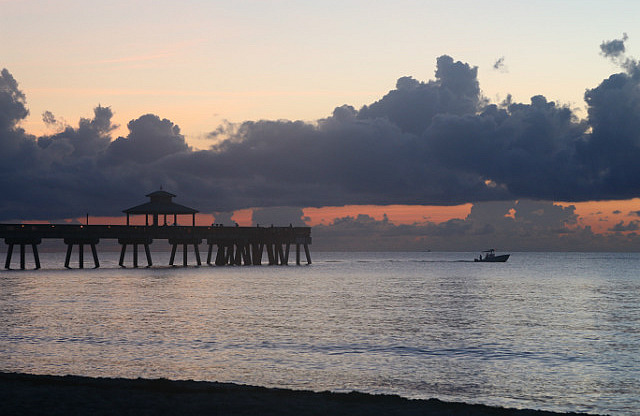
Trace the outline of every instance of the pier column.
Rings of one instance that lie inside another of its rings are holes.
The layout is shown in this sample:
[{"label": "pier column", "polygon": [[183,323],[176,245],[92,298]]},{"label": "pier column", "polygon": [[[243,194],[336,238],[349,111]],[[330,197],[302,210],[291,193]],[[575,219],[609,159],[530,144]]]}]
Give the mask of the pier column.
[{"label": "pier column", "polygon": [[215,265],[217,266],[221,266],[226,265],[226,252],[224,244],[218,243],[217,247],[217,253],[215,261]]},{"label": "pier column", "polygon": [[78,246],[78,267],[83,270],[84,267],[84,245],[90,245],[92,251],[94,263],[94,268],[99,268],[99,262],[97,254],[96,246],[99,242],[98,238],[86,237],[88,238],[65,238],[64,242],[67,246],[64,267],[66,268],[70,268],[70,261],[73,248],[74,244]]},{"label": "pier column", "polygon": [[307,236],[298,236],[295,238],[296,250],[296,264],[299,265],[301,264],[300,259],[300,246],[303,245],[305,253],[307,262],[307,264],[311,265],[311,259],[309,247],[309,244],[311,244],[311,238],[308,234]]},{"label": "pier column", "polygon": [[99,267],[99,263],[96,246],[95,244],[91,244],[92,255],[93,257],[95,268],[97,268]]},{"label": "pier column", "polygon": [[168,241],[172,248],[169,265],[174,266],[175,255],[177,250],[177,245],[182,245],[183,253],[183,265],[185,268],[188,264],[188,246],[193,245],[196,258],[196,262],[199,267],[201,265],[201,261],[198,247],[202,240],[197,238],[181,238],[177,239],[169,239]]},{"label": "pier column", "polygon": [[229,265],[233,264],[234,254],[234,247],[233,243],[227,243],[226,246],[226,251],[224,263],[225,265]]},{"label": "pier column", "polygon": [[37,247],[37,243],[32,243],[32,250],[33,252],[36,269],[40,269],[41,268],[39,256]]},{"label": "pier column", "polygon": [[65,259],[64,267],[66,268],[70,268],[69,264],[70,262],[72,251],[72,244],[67,244],[67,249]]},{"label": "pier column", "polygon": [[307,264],[312,264],[309,247],[307,243],[305,243],[304,245],[305,255],[306,253]]},{"label": "pier column", "polygon": [[144,244],[145,251],[147,262],[148,263],[147,267],[151,267],[152,265],[152,261],[151,257],[149,244]]},{"label": "pier column", "polygon": [[242,256],[243,248],[241,244],[242,243],[236,243],[235,248],[235,256],[233,260],[233,263],[236,265],[241,265],[242,263]]},{"label": "pier column", "polygon": [[198,244],[194,244],[194,250],[196,258],[196,261],[198,266],[201,266],[201,260],[200,255],[199,248]]},{"label": "pier column", "polygon": [[266,245],[268,261],[268,264],[271,265],[277,264],[277,260],[276,260],[274,251],[272,243],[267,243]]},{"label": "pier column", "polygon": [[10,269],[10,266],[11,260],[14,244],[12,243],[6,243],[9,245],[6,256],[5,269]]},{"label": "pier column", "polygon": [[279,263],[278,261],[277,264],[284,265],[286,264],[284,253],[283,245],[280,243],[279,242],[276,246],[279,259]]},{"label": "pier column", "polygon": [[21,270],[24,270],[25,268],[25,244],[20,244],[20,266]]},{"label": "pier column", "polygon": [[26,246],[31,244],[35,265],[35,269],[40,269],[40,262],[37,247],[37,245],[41,243],[41,238],[35,237],[26,237],[22,238],[5,238],[5,243],[9,246],[6,254],[5,269],[11,269],[11,262],[14,246],[19,245],[19,249],[20,257],[19,261],[21,270],[26,269]]},{"label": "pier column", "polygon": [[177,246],[176,244],[172,244],[172,249],[171,251],[169,265],[172,266],[174,265],[175,256],[176,252]]},{"label": "pier column", "polygon": [[119,266],[121,267],[125,267],[124,265],[124,261],[126,250],[126,243],[121,243],[122,247],[121,246],[121,251],[119,261]]},{"label": "pier column", "polygon": [[138,248],[139,245],[143,245],[144,247],[147,263],[146,267],[150,267],[153,265],[150,250],[150,245],[154,241],[150,238],[140,237],[138,238],[119,238],[118,243],[122,245],[120,254],[119,265],[121,267],[126,267],[124,263],[127,245],[131,245],[133,247],[132,260],[134,269],[139,267]]},{"label": "pier column", "polygon": [[79,268],[82,269],[84,268],[84,245],[81,243],[78,244],[79,258]]},{"label": "pier column", "polygon": [[208,241],[208,248],[207,259],[206,261],[207,265],[211,265],[212,254],[213,248],[214,243],[213,243],[210,241]]},{"label": "pier column", "polygon": [[286,246],[284,258],[284,265],[288,265],[290,250],[290,243],[287,243]]},{"label": "pier column", "polygon": [[262,246],[258,243],[253,243],[251,244],[250,244],[252,252],[252,264],[255,265],[261,265],[262,255]]},{"label": "pier column", "polygon": [[252,265],[253,263],[252,259],[251,246],[249,243],[243,243],[243,257],[244,265]]}]

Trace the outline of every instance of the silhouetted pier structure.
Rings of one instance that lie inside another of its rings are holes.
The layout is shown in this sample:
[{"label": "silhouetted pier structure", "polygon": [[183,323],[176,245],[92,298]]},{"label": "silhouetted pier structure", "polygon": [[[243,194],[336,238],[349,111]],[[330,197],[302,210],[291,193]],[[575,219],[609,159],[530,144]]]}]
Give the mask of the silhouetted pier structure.
[{"label": "silhouetted pier structure", "polygon": [[[133,250],[133,267],[139,267],[138,251],[139,246],[143,246],[148,267],[153,265],[150,248],[154,240],[167,240],[171,247],[171,252],[169,264],[173,267],[178,246],[182,248],[182,266],[188,266],[188,248],[192,245],[198,267],[202,264],[199,247],[205,241],[208,247],[206,264],[219,266],[230,265],[261,265],[266,252],[268,265],[288,265],[291,246],[295,244],[296,256],[296,264],[300,265],[301,249],[304,249],[307,264],[311,264],[309,246],[311,242],[310,227],[233,227],[217,225],[205,226],[195,226],[195,218],[196,210],[174,203],[171,199],[174,195],[164,191],[158,191],[146,196],[152,198],[150,202],[124,211],[127,215],[127,224],[131,214],[142,214],[146,216],[146,225],[97,225],[55,224],[0,224],[0,235],[8,246],[5,264],[5,269],[10,269],[14,248],[19,245],[20,255],[20,269],[26,269],[26,247],[31,246],[36,269],[41,268],[37,246],[45,239],[63,240],[67,247],[64,266],[69,269],[73,246],[77,246],[79,268],[84,268],[84,246],[90,246],[95,269],[100,266],[96,247],[101,239],[116,239],[121,246],[119,265],[124,267],[126,249],[129,244]],[[177,225],[177,215],[192,215],[192,226]],[[167,215],[173,216],[173,225],[167,224]],[[158,222],[161,215],[163,219],[162,225]],[[216,255],[213,260],[214,246]],[[153,222],[149,224],[149,215]]]}]

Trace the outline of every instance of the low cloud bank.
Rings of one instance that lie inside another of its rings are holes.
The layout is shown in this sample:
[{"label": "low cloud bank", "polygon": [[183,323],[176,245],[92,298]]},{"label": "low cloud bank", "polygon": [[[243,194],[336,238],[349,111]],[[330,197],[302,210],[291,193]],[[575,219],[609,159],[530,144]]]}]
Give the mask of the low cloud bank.
[{"label": "low cloud bank", "polygon": [[[207,150],[196,151],[188,146],[176,123],[148,113],[128,123],[129,135],[113,139],[112,109],[98,106],[92,119],[81,119],[77,127],[61,126],[58,134],[36,137],[22,130],[20,123],[28,114],[26,99],[9,70],[0,72],[0,189],[4,196],[0,204],[0,219],[47,219],[91,215],[115,215],[161,185],[179,195],[180,201],[204,212],[230,211],[250,207],[310,207],[351,204],[410,204],[425,205],[527,199],[574,201],[632,198],[640,193],[640,64],[625,55],[624,38],[602,43],[601,54],[616,61],[622,69],[585,93],[588,117],[581,121],[569,107],[555,103],[540,95],[532,97],[529,103],[517,103],[509,99],[496,104],[483,97],[477,77],[478,68],[444,55],[437,59],[435,79],[425,82],[406,76],[399,79],[395,88],[377,101],[358,109],[346,104],[335,109],[331,116],[313,123],[298,121],[256,121],[223,125],[210,134],[218,143]],[[60,125],[53,112],[45,112],[44,119],[51,125]]]},{"label": "low cloud bank", "polygon": [[640,250],[639,221],[619,222],[606,235],[595,233],[590,227],[580,224],[573,204],[565,207],[546,201],[519,200],[477,203],[466,218],[449,220],[441,223],[427,222],[411,224],[393,224],[384,216],[380,221],[364,214],[339,218],[326,225],[318,225],[313,228],[314,250],[334,251],[339,250],[374,251],[476,251],[493,248],[503,251],[635,251]]}]

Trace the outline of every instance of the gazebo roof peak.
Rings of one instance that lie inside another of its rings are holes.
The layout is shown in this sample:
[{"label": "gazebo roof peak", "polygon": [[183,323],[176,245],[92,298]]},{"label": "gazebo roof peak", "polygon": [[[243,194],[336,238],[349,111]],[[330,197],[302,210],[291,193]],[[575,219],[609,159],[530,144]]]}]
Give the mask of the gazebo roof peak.
[{"label": "gazebo roof peak", "polygon": [[180,215],[185,214],[194,214],[198,212],[198,210],[178,204],[172,201],[172,198],[177,196],[163,190],[159,190],[146,195],[151,200],[143,204],[123,210],[124,213],[131,214],[176,214]]},{"label": "gazebo roof peak", "polygon": [[177,196],[176,195],[166,191],[162,190],[162,187],[160,188],[161,189],[150,193],[144,196],[152,198],[153,197],[168,197],[172,198]]}]

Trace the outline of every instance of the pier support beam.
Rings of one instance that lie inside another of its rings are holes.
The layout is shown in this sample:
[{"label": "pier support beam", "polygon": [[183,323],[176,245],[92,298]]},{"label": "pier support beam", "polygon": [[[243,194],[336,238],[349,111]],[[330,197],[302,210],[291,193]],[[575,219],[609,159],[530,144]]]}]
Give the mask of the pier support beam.
[{"label": "pier support beam", "polygon": [[221,266],[226,265],[226,247],[222,244],[219,243],[217,246],[217,253],[215,261],[215,265],[217,266]]},{"label": "pier support beam", "polygon": [[118,243],[122,245],[120,254],[119,265],[121,267],[126,267],[124,264],[127,244],[133,247],[133,256],[132,260],[134,269],[135,268],[139,267],[138,256],[138,246],[143,244],[144,248],[147,262],[147,267],[151,267],[153,265],[150,250],[150,245],[154,241],[150,238],[119,238]]},{"label": "pier support beam", "polygon": [[94,263],[94,268],[98,268],[100,266],[97,254],[96,246],[99,242],[99,239],[95,238],[65,238],[63,242],[67,245],[67,249],[64,266],[66,268],[70,268],[70,262],[73,246],[76,245],[78,246],[78,267],[82,270],[84,267],[84,245],[90,245],[92,251]]},{"label": "pier support beam", "polygon": [[304,244],[305,255],[306,253],[307,264],[309,264],[310,265],[312,263],[310,253],[309,247],[307,243]]},{"label": "pier support beam", "polygon": [[309,236],[308,240],[299,241],[301,240],[296,241],[296,264],[299,265],[301,264],[301,258],[300,260],[301,254],[301,244],[304,248],[305,254],[306,256],[307,264],[312,264],[309,247],[310,241],[310,237]]},{"label": "pier support beam", "polygon": [[193,244],[197,265],[201,267],[201,260],[199,250],[199,245],[202,241],[201,239],[190,238],[186,239],[169,239],[168,242],[172,247],[169,265],[174,267],[175,256],[177,249],[178,244],[183,246],[183,265],[185,268],[188,264],[188,246]]},{"label": "pier support beam", "polygon": [[219,241],[208,239],[207,241],[208,247],[207,262],[208,266],[212,264],[213,250],[213,246],[216,245],[217,247],[216,255],[214,263],[216,266],[231,265],[253,265],[260,264],[260,257],[262,253],[257,244],[253,244],[246,241]]},{"label": "pier support beam", "polygon": [[253,265],[261,265],[261,260],[262,262],[264,244],[258,243],[253,243],[251,244],[252,252],[252,261]]},{"label": "pier support beam", "polygon": [[6,254],[5,269],[10,269],[13,250],[15,245],[19,245],[20,260],[20,270],[26,270],[26,245],[31,245],[35,264],[35,269],[39,269],[41,268],[37,245],[41,243],[41,238],[6,238],[5,243],[9,246]]}]

